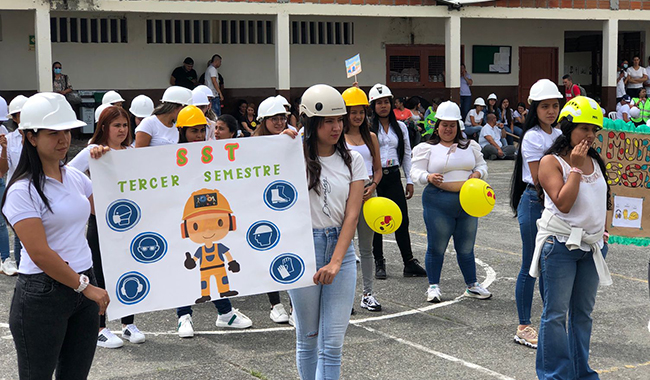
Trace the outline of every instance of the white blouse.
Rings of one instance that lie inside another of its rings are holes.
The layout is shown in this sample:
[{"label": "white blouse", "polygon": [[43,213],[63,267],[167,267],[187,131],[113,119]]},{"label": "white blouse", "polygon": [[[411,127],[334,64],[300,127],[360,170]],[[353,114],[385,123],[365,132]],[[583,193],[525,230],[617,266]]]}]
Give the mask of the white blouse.
[{"label": "white blouse", "polygon": [[469,140],[469,146],[465,149],[459,149],[455,143],[452,147],[447,147],[441,144],[436,144],[422,143],[416,146],[413,151],[413,165],[411,171],[411,178],[424,186],[428,183],[427,178],[430,173],[439,173],[444,175],[443,182],[447,183],[463,181],[467,180],[473,172],[479,172],[482,179],[486,179],[488,175],[487,165],[477,141]]}]

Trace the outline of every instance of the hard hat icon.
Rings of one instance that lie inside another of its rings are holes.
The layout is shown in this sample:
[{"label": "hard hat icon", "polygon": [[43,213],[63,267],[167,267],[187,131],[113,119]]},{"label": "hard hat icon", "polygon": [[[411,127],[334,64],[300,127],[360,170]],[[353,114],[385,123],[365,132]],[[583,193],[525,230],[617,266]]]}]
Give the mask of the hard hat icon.
[{"label": "hard hat icon", "polygon": [[260,247],[265,247],[271,244],[271,239],[273,234],[273,230],[270,226],[266,224],[262,224],[257,227],[253,233],[254,239],[258,243]]},{"label": "hard hat icon", "polygon": [[140,253],[143,258],[150,259],[154,257],[157,253],[160,247],[159,248],[158,242],[154,239],[150,237],[144,237],[140,242],[137,248],[138,252]]},{"label": "hard hat icon", "polygon": [[129,224],[131,217],[133,212],[131,208],[126,205],[120,205],[116,207],[113,213],[112,218],[113,223],[119,226],[125,226]]}]

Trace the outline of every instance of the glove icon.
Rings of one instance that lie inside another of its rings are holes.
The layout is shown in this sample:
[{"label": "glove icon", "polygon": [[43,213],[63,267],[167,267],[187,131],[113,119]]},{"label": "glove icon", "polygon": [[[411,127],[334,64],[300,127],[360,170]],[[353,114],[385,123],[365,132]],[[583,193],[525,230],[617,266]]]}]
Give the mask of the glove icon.
[{"label": "glove icon", "polygon": [[196,263],[194,259],[192,258],[190,253],[188,252],[185,253],[186,258],[184,262],[184,266],[188,269],[190,270],[195,268],[196,267]]},{"label": "glove icon", "polygon": [[240,265],[237,261],[233,260],[228,263],[228,268],[231,272],[236,273],[240,271]]}]

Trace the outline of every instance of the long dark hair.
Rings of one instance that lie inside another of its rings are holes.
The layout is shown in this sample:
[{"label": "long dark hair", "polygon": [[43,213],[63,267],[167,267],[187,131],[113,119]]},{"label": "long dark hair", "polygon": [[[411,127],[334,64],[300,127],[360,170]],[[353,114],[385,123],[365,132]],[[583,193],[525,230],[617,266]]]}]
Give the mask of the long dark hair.
[{"label": "long dark hair", "polygon": [[[13,185],[19,180],[26,179],[33,185],[41,199],[50,212],[52,212],[49,201],[45,195],[43,189],[46,179],[41,160],[36,147],[32,145],[29,139],[29,134],[36,136],[42,130],[25,130],[25,140],[19,161],[15,171],[7,186],[2,199],[2,204],[0,207],[3,207],[6,201],[6,197],[9,189]],[[61,168],[68,162],[67,152],[64,159],[60,164]],[[31,186],[29,186],[27,191],[31,192]],[[67,133],[71,133],[68,129]]]},{"label": "long dark hair", "polygon": [[124,147],[131,145],[132,139],[130,121],[128,114],[122,107],[110,106],[105,109],[101,114],[97,123],[97,127],[94,134],[90,140],[89,144],[107,145],[110,125],[115,120],[120,117],[124,117],[127,121],[128,126],[127,137],[120,145]]},{"label": "long dark hair", "polygon": [[[462,132],[460,128],[460,121],[456,123],[457,127],[456,128],[456,133],[454,141],[460,149],[465,149],[469,146],[470,142],[468,139],[464,138]],[[432,145],[438,144],[441,140],[439,135],[438,130],[441,121],[439,118],[435,123],[432,137],[426,142]]]},{"label": "long dark hair", "polygon": [[[320,196],[321,181],[320,177],[321,173],[321,163],[319,158],[318,145],[318,135],[317,130],[325,119],[319,116],[309,117],[302,115],[300,121],[305,129],[303,142],[304,154],[307,170],[308,190],[314,189]],[[352,175],[351,161],[352,160],[350,152],[346,145],[344,134],[341,134],[335,146],[335,154],[339,153]]]},{"label": "long dark hair", "polygon": [[[563,119],[559,125],[563,135],[558,136],[550,148],[545,153],[545,155],[554,154],[560,156],[567,154],[574,148],[571,145],[571,134],[573,131],[579,124],[571,122],[567,119]],[[592,147],[590,147],[587,153],[588,156],[596,160],[607,185],[607,210],[612,210],[611,193],[611,189],[608,181],[608,177],[604,162],[598,152]],[[543,197],[543,193],[540,188],[538,191],[541,199]]]},{"label": "long dark hair", "polygon": [[221,121],[227,125],[229,130],[232,135],[233,133],[233,138],[238,136],[237,135],[238,127],[238,123],[236,119],[232,115],[224,114],[220,116],[219,116],[217,120],[217,121]]},{"label": "long dark hair", "polygon": [[[405,151],[404,136],[402,131],[395,116],[393,111],[394,107],[394,102],[392,98],[389,98],[391,108],[389,112],[388,117],[390,127],[398,137],[398,147],[397,149],[398,159],[401,166]],[[379,132],[380,124],[379,117],[376,112],[376,99],[370,103],[370,107],[373,113],[370,130],[379,136]]]},{"label": "long dark hair", "polygon": [[510,104],[508,106],[505,110],[505,111],[502,109],[503,103],[507,99],[509,104],[511,102],[506,98],[504,98],[499,102],[498,107],[499,112],[505,112],[505,114],[507,115],[501,115],[503,120],[504,118],[507,122],[507,124],[511,129],[513,128],[512,109],[510,108]]},{"label": "long dark hair", "polygon": [[[62,66],[62,65],[59,61],[55,61],[52,65],[52,78],[53,82],[55,80],[55,76],[56,74],[54,72],[54,68],[57,64]],[[62,73],[61,75],[63,75]]]},{"label": "long dark hair", "polygon": [[[366,105],[363,107],[365,116],[363,122],[359,127],[359,131],[364,142],[370,151],[372,157],[374,160],[374,144],[372,140],[370,132],[370,128],[367,115],[368,114]],[[346,107],[347,111],[347,114],[344,118],[344,133],[347,134],[351,128],[350,115],[351,107]]]}]

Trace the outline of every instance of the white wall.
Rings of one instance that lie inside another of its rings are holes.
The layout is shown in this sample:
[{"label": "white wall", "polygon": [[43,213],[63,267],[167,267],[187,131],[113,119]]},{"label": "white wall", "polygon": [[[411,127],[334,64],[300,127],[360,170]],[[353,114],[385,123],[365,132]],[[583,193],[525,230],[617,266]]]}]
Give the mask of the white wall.
[{"label": "white wall", "polygon": [[574,83],[582,85],[590,85],[592,82],[591,66],[592,58],[592,52],[572,52],[570,53],[564,53],[564,62],[563,73],[571,75]]},{"label": "white wall", "polygon": [[34,90],[37,88],[35,51],[29,51],[29,36],[34,34],[34,11],[0,11],[0,24],[2,28],[2,41],[0,41],[0,90]]}]

